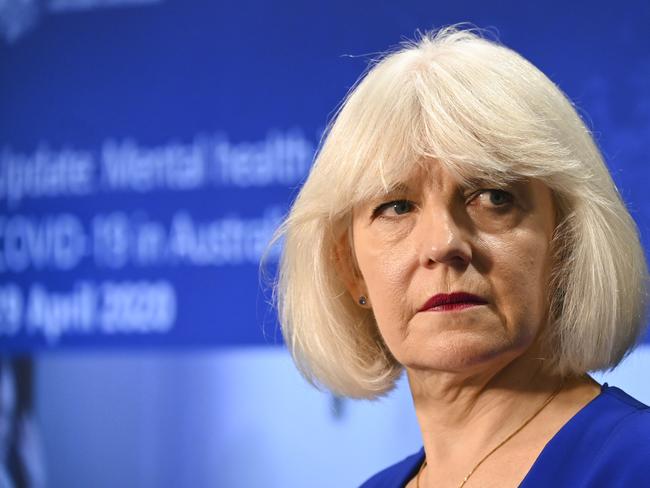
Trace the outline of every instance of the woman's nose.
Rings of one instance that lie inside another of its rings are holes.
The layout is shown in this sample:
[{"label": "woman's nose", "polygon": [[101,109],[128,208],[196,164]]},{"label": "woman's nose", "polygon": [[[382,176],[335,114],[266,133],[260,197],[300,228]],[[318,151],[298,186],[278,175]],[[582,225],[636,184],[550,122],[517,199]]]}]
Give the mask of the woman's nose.
[{"label": "woman's nose", "polygon": [[423,216],[427,222],[423,222],[419,233],[420,243],[420,264],[427,267],[433,266],[437,263],[457,267],[466,267],[472,259],[472,249],[465,230],[460,227],[449,211],[438,211],[427,217]]}]

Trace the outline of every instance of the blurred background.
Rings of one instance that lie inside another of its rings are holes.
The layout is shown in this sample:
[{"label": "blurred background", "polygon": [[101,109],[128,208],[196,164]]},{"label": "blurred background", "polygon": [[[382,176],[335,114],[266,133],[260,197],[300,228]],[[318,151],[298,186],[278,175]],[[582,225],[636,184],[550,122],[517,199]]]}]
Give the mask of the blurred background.
[{"label": "blurred background", "polygon": [[[423,30],[464,21],[492,30],[503,42],[534,62],[572,98],[594,133],[623,196],[639,226],[647,250],[650,234],[650,7],[647,2],[485,1],[433,2],[343,1],[61,0],[0,0],[0,487],[354,487],[381,468],[419,449],[421,443],[404,377],[392,395],[376,402],[343,400],[311,388],[297,373],[284,347],[258,264],[270,237],[307,174],[323,130],[344,95],[376,54]],[[616,371],[594,375],[649,403],[650,340],[649,336]],[[269,275],[273,277],[278,248],[268,253]]]}]

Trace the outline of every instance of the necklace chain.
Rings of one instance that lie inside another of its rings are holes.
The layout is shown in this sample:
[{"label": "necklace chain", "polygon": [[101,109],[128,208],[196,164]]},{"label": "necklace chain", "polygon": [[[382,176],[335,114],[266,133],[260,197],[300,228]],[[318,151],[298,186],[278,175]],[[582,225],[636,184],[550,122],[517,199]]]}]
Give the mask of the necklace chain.
[{"label": "necklace chain", "polygon": [[[562,389],[563,384],[561,383],[560,385],[532,415],[525,422],[498,444],[484,456],[479,461],[466,476],[458,488],[463,488],[466,483],[479,466],[490,456],[524,428],[551,402]],[[420,476],[427,464],[426,457],[416,476],[416,488],[420,488]]]}]

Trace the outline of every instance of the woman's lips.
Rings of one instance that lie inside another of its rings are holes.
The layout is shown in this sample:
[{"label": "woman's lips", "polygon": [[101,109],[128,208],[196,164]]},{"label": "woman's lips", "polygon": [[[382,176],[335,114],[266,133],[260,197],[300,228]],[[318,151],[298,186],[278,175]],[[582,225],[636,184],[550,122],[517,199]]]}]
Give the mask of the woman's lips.
[{"label": "woman's lips", "polygon": [[450,294],[438,294],[433,296],[425,302],[420,311],[456,311],[475,306],[486,304],[487,301],[478,296],[465,292],[455,292]]}]

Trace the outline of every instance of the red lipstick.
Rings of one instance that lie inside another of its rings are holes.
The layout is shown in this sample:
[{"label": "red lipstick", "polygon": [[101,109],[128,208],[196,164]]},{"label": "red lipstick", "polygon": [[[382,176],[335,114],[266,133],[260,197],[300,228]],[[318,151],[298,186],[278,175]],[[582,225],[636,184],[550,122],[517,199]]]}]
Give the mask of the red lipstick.
[{"label": "red lipstick", "polygon": [[438,294],[431,297],[422,307],[419,311],[455,311],[478,305],[486,304],[487,301],[475,295],[464,292],[455,292],[450,294]]}]

